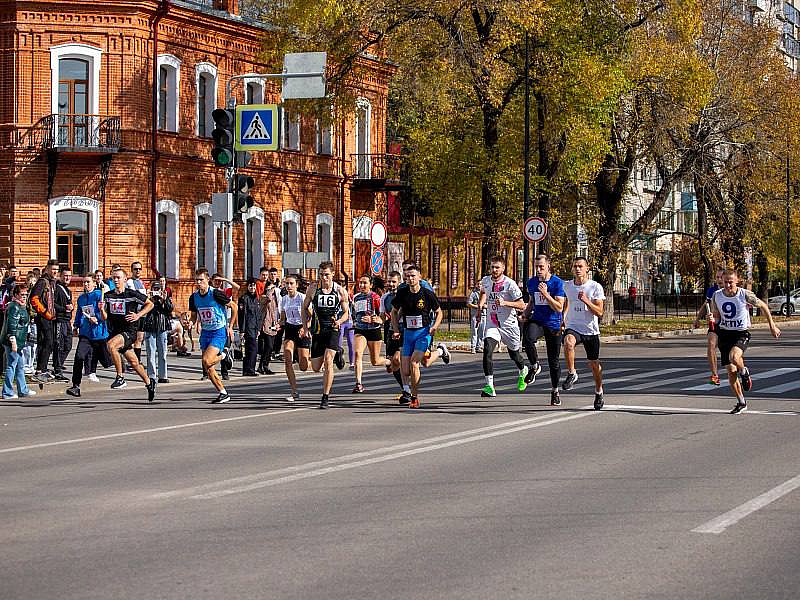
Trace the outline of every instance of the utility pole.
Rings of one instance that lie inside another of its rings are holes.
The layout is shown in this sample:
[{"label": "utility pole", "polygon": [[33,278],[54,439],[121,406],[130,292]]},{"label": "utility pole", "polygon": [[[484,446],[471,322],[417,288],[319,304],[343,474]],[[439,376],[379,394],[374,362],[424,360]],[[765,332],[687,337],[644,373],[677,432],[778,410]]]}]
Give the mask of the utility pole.
[{"label": "utility pole", "polygon": [[[525,83],[524,87],[525,91],[524,98],[524,184],[523,207],[523,224],[529,219],[530,205],[530,126],[529,113],[530,101],[529,78],[529,34],[526,29],[525,36]],[[530,250],[530,242],[523,235],[524,247],[523,257],[524,262],[523,267],[523,285],[527,287],[529,276]]]}]

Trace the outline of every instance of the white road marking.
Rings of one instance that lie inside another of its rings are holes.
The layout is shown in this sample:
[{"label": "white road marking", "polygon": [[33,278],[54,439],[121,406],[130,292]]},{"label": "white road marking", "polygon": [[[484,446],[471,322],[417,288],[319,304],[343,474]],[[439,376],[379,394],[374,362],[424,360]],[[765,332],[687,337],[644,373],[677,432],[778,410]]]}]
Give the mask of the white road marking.
[{"label": "white road marking", "polygon": [[[702,408],[688,407],[677,407],[636,405],[606,404],[602,410],[617,410],[622,411],[629,410],[654,411],[665,412],[709,414],[729,414],[731,409]],[[800,416],[800,413],[791,411],[777,411],[755,410],[749,409],[742,415],[762,415],[785,416]]]},{"label": "white road marking", "polygon": [[[763,372],[751,372],[751,379],[756,380],[765,379],[800,370],[800,368],[779,368]],[[683,388],[680,391],[707,391],[719,389],[721,387],[711,384],[704,384],[691,387]],[[727,372],[722,368],[720,377],[723,386],[725,385],[727,378]]]},{"label": "white road marking", "polygon": [[719,534],[729,527],[746,517],[796,489],[800,486],[800,475],[789,480],[753,499],[691,530],[696,533],[708,533]]},{"label": "white road marking", "polygon": [[[433,438],[412,443],[411,445],[427,444],[422,446],[334,465],[276,477],[272,476],[245,484],[198,494],[189,491],[189,498],[200,500],[213,499],[320,476],[420,454],[509,434],[529,429],[542,427],[599,414],[598,411],[587,410],[583,412],[541,420],[541,417],[510,422],[494,426],[494,430],[474,435],[469,432],[461,432],[452,436],[461,436],[451,440],[435,443],[429,443],[440,438]],[[173,492],[167,492],[154,496],[158,498],[181,496],[186,495],[186,491],[180,490]],[[288,468],[295,470],[302,470],[314,466],[317,462]],[[207,485],[212,488],[224,485],[225,481]],[[372,451],[372,453],[389,451],[392,447]],[[251,476],[246,479],[251,479],[256,476]]]},{"label": "white road marking", "polygon": [[800,388],[800,379],[796,379],[796,380],[785,383],[762,389],[757,390],[759,394],[779,394],[794,390]]},{"label": "white road marking", "polygon": [[686,382],[687,380],[691,380],[695,373],[689,374],[682,375],[684,376],[665,379],[658,379],[656,374],[655,376],[658,380],[653,381],[619,388],[615,387],[613,391],[635,391],[649,389],[674,383]]},{"label": "white road marking", "polygon": [[309,409],[304,407],[256,414],[194,422],[162,427],[130,431],[72,439],[6,448],[0,448],[0,454],[11,453],[57,446],[74,444],[146,434],[215,424],[257,418],[274,416]]},{"label": "white road marking", "polygon": [[[606,379],[605,375],[612,372],[604,372],[603,385],[605,389],[606,384],[657,377],[661,375],[690,370],[684,367],[680,368],[660,369],[656,371],[651,371],[641,372],[636,374]],[[588,381],[574,385],[572,389],[579,389],[583,388],[594,387],[594,381],[590,370],[585,375],[588,379]]]}]

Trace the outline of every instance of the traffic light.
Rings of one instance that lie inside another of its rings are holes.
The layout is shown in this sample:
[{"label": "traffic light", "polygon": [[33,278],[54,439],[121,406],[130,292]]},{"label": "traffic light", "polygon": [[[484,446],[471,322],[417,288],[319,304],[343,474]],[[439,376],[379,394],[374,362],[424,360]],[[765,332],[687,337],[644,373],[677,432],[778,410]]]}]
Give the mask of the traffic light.
[{"label": "traffic light", "polygon": [[234,111],[225,109],[219,108],[212,112],[212,118],[215,124],[215,128],[212,133],[212,135],[215,145],[211,152],[212,158],[217,166],[224,167],[229,167],[233,166],[234,158],[234,138],[235,118]]},{"label": "traffic light", "polygon": [[236,175],[234,182],[235,184],[233,192],[234,196],[234,211],[240,213],[246,213],[252,207],[254,202],[250,191],[254,186],[254,179],[246,175]]}]

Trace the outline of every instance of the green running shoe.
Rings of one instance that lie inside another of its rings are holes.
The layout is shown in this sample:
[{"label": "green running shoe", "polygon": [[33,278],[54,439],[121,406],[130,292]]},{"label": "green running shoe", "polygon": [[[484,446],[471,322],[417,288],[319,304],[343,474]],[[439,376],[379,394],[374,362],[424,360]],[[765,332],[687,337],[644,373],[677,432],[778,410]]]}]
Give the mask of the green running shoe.
[{"label": "green running shoe", "polygon": [[482,389],[481,396],[482,397],[496,397],[496,393],[494,387],[489,385],[487,385]]},{"label": "green running shoe", "polygon": [[526,379],[528,372],[528,367],[524,366],[519,375],[517,383],[517,388],[519,392],[524,392],[527,387]]}]

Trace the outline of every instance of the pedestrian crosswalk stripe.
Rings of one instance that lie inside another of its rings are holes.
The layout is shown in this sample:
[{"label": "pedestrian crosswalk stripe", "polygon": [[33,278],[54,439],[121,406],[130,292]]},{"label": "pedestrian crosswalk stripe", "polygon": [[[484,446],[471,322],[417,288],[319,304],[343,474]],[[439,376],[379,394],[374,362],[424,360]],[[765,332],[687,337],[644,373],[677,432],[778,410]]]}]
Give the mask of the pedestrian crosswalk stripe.
[{"label": "pedestrian crosswalk stripe", "polygon": [[796,380],[785,383],[766,388],[758,391],[759,394],[778,394],[783,393],[794,390],[800,388],[800,379],[794,379]]},{"label": "pedestrian crosswalk stripe", "polygon": [[[751,378],[754,380],[766,379],[793,372],[800,370],[797,368],[780,368],[762,372],[751,372]],[[704,384],[685,388],[682,388],[681,391],[708,391],[718,389],[718,386],[711,384]],[[724,384],[726,374],[723,370],[722,373],[721,378]]]},{"label": "pedestrian crosswalk stripe", "polygon": [[[636,374],[607,379],[605,375],[612,371],[604,372],[603,385],[605,386],[610,383],[614,383],[656,377],[658,376],[681,371],[686,371],[686,368],[674,368],[670,369],[661,369],[657,371],[652,371],[640,372]],[[594,383],[590,370],[586,375],[590,380],[576,385],[572,389],[579,389],[593,387]],[[637,368],[635,369],[625,369],[628,370],[641,370]]]}]

